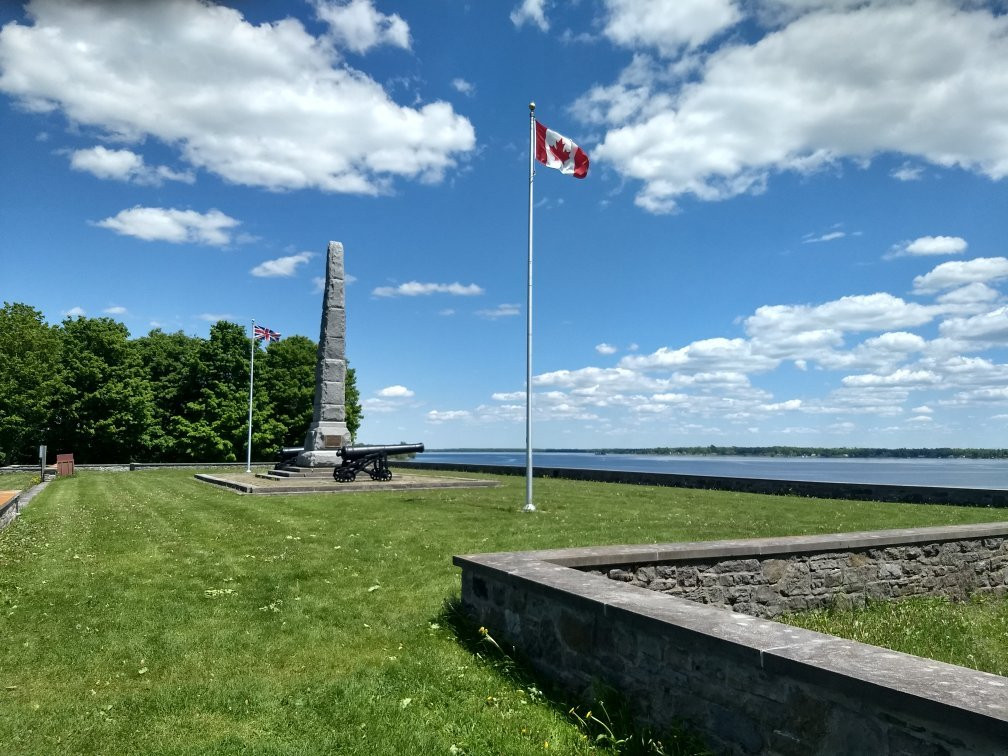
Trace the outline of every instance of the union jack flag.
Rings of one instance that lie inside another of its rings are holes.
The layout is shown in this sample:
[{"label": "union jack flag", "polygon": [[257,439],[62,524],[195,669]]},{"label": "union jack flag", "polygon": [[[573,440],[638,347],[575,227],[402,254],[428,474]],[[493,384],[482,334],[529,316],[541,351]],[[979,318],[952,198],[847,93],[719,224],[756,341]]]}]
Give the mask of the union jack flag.
[{"label": "union jack flag", "polygon": [[265,340],[267,344],[274,341],[278,341],[281,337],[281,334],[259,325],[254,325],[254,338],[257,340]]}]

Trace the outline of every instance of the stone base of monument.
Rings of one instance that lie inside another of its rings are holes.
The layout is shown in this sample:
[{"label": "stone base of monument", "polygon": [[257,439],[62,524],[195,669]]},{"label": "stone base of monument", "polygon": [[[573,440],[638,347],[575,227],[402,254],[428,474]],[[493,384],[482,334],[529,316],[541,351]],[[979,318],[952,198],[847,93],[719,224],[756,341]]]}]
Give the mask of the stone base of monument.
[{"label": "stone base of monument", "polygon": [[337,451],[312,451],[306,450],[298,455],[296,462],[296,466],[303,468],[328,468],[325,474],[332,475],[332,468],[342,465],[342,458]]},{"label": "stone base of monument", "polygon": [[256,477],[272,479],[307,478],[333,478],[333,465],[321,466],[277,465],[274,469],[264,473],[257,473]]}]

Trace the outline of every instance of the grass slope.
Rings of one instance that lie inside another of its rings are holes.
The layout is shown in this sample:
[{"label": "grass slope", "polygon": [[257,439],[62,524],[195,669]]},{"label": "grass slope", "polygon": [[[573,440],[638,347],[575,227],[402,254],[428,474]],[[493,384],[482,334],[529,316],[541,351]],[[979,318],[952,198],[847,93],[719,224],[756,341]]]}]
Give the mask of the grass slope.
[{"label": "grass slope", "polygon": [[243,497],[196,482],[190,470],[123,473],[85,473],[54,481],[0,537],[0,740],[4,752],[201,753],[487,754],[592,753],[594,749],[565,711],[471,652],[447,626],[442,607],[460,589],[452,553],[812,533],[997,520],[1006,515],[998,510],[832,501],[553,480],[537,481],[538,514],[521,514],[524,480],[504,476],[502,488],[357,494]]}]

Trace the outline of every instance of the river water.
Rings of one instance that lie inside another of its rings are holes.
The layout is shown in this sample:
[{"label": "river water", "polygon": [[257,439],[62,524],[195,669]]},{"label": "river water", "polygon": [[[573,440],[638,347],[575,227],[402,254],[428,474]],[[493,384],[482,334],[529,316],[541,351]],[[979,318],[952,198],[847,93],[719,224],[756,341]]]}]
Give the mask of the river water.
[{"label": "river water", "polygon": [[[867,483],[991,489],[1008,489],[1008,460],[851,458],[804,458],[684,456],[542,452],[533,455],[533,466],[697,475],[724,477],[852,483]],[[416,462],[517,466],[525,466],[525,452],[449,452],[431,451],[416,456]]]}]

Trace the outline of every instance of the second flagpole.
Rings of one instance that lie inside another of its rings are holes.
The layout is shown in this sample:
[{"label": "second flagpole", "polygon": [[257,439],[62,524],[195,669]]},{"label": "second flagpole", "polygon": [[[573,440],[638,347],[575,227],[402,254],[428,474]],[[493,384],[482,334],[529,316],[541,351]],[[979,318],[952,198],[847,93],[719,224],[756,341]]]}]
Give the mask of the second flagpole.
[{"label": "second flagpole", "polygon": [[535,512],[536,508],[532,501],[533,477],[532,444],[532,343],[533,269],[533,181],[535,173],[535,102],[529,102],[530,116],[529,206],[528,217],[528,265],[527,288],[527,332],[526,355],[526,501],[522,509],[526,512]]}]

